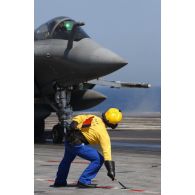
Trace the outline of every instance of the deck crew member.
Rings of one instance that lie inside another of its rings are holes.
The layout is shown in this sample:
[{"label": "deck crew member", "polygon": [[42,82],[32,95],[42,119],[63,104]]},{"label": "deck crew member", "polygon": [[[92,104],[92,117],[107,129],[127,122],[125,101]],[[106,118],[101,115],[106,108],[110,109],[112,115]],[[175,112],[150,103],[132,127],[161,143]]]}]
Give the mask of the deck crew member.
[{"label": "deck crew member", "polygon": [[[111,127],[112,129],[116,128],[118,124],[122,119],[122,113],[119,109],[115,108],[111,108],[102,114],[102,118],[97,116],[88,114],[86,115],[78,115],[73,118],[66,135],[65,144],[65,151],[64,156],[58,168],[58,170],[54,185],[54,187],[61,187],[67,185],[67,179],[71,163],[75,159],[76,155],[91,162],[84,171],[80,177],[78,181],[78,187],[83,188],[92,188],[97,186],[91,183],[92,179],[95,178],[98,172],[103,164],[104,163],[106,168],[108,172],[107,174],[113,181],[115,178],[115,163],[112,159],[111,152],[111,145],[110,138],[107,131],[107,127]],[[102,150],[102,155],[95,149],[88,145],[99,144]]]}]

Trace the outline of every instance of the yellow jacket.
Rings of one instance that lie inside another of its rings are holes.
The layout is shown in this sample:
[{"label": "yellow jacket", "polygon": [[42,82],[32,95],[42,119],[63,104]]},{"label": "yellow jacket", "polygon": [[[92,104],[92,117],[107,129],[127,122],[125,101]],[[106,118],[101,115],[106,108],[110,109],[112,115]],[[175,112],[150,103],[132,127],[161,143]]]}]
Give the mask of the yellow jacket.
[{"label": "yellow jacket", "polygon": [[[112,160],[111,153],[111,147],[110,138],[109,136],[105,125],[101,118],[94,115],[79,115],[75,117],[74,116],[73,121],[79,122],[77,128],[81,130],[82,133],[90,144],[99,144],[101,147],[103,153],[104,159],[105,160]],[[83,122],[90,117],[93,117],[91,124],[89,127],[82,128]]]}]

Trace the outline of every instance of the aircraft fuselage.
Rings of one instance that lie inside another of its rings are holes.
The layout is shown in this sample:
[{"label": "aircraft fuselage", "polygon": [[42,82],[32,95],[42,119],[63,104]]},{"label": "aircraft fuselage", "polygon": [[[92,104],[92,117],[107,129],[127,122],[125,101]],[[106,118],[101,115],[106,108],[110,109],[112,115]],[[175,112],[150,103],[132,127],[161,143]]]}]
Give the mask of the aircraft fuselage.
[{"label": "aircraft fuselage", "polygon": [[100,77],[108,74],[120,68],[126,64],[121,58],[109,50],[102,47],[90,38],[85,38],[78,42],[74,42],[72,50],[67,50],[67,45],[68,41],[66,40],[51,39],[47,40],[35,41],[35,72],[36,80],[41,88],[50,85],[55,81],[62,86],[66,86],[78,84],[82,82]]},{"label": "aircraft fuselage", "polygon": [[[66,25],[68,22],[77,23],[71,19],[65,17],[60,19],[58,18],[54,20],[56,24],[52,27],[53,29],[49,31],[49,24],[53,22],[46,23],[40,27],[35,31],[34,54],[34,59],[35,81],[41,91],[53,85],[53,83],[58,83],[59,86],[66,87],[72,85],[77,85],[80,83],[106,75],[122,67],[128,63],[119,56],[113,52],[103,47],[90,38],[80,27],[75,28],[75,33],[73,27],[72,31],[65,29],[65,27],[59,25]],[[48,27],[48,33],[46,30]],[[44,34],[42,31],[44,30]],[[72,38],[72,42],[70,41]]]}]

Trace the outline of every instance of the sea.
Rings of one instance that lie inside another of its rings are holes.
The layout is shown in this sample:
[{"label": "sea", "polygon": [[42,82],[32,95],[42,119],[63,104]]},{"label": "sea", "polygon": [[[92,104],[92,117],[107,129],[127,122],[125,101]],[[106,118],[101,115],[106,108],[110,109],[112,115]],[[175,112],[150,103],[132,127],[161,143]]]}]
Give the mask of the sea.
[{"label": "sea", "polygon": [[102,87],[96,87],[93,89],[107,96],[107,99],[95,107],[85,110],[88,111],[98,111],[102,112],[111,107],[116,107],[120,109],[124,112],[133,113],[139,113],[150,112],[154,113],[155,112],[160,113],[161,111],[161,87],[156,86],[158,87],[153,87],[145,89],[139,88],[125,88],[121,89]]}]

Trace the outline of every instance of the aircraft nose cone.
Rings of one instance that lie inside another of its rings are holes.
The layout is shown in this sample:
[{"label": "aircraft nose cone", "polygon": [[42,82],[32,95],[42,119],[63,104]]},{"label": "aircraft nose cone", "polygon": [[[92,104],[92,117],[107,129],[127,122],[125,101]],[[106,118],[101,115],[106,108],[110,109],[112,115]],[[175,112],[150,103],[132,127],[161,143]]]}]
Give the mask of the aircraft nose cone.
[{"label": "aircraft nose cone", "polygon": [[121,68],[127,64],[129,62],[127,62],[121,57],[115,53],[109,50],[110,49],[102,48],[98,48],[98,50],[97,48],[91,57],[91,61],[93,61],[100,65],[103,65],[106,69],[106,67],[113,70],[113,71]]},{"label": "aircraft nose cone", "polygon": [[127,62],[121,57],[115,53],[110,50],[103,47],[91,39],[90,38],[86,38],[75,44],[75,46],[68,55],[68,59],[74,63],[74,64],[79,64],[79,66],[77,65],[78,66],[75,65],[75,68],[79,69],[80,67],[80,74],[82,73],[86,75],[85,77],[95,78],[109,74],[121,68],[127,64]]}]

